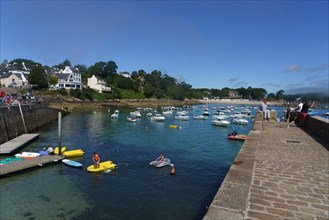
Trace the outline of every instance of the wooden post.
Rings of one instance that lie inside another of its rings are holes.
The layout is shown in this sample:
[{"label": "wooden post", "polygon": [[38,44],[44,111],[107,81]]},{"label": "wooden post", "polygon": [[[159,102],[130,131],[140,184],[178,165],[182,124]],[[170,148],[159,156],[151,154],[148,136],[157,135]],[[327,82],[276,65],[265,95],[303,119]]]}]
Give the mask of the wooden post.
[{"label": "wooden post", "polygon": [[26,135],[27,134],[27,130],[25,122],[24,117],[22,110],[21,105],[19,101],[17,101],[18,103],[19,108],[22,120],[25,131]]},{"label": "wooden post", "polygon": [[59,151],[59,155],[62,155],[61,149],[61,145],[62,137],[61,139],[62,134],[60,133],[62,133],[61,128],[61,112],[58,112],[58,143]]}]

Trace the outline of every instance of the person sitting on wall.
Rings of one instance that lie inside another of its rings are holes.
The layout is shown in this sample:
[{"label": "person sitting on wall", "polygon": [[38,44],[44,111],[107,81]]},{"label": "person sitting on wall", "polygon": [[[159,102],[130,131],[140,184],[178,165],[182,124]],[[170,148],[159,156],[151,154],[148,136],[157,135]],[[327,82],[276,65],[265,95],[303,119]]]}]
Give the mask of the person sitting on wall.
[{"label": "person sitting on wall", "polygon": [[304,126],[305,124],[305,120],[308,114],[307,114],[310,107],[311,109],[314,105],[314,101],[307,101],[303,103],[303,106],[300,113],[299,120],[299,124],[300,126]]},{"label": "person sitting on wall", "polygon": [[261,110],[263,113],[264,120],[265,118],[268,122],[270,118],[270,110],[268,108],[268,104],[267,106],[268,100],[266,99],[264,99],[261,107]]}]

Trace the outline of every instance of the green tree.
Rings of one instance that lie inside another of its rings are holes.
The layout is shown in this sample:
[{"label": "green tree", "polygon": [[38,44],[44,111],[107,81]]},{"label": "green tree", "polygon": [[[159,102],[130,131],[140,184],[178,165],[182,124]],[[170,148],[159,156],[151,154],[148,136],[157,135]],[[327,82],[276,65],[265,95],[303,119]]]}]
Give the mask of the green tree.
[{"label": "green tree", "polygon": [[117,88],[123,89],[127,89],[134,90],[134,83],[132,79],[131,78],[127,78],[122,76],[120,76],[116,78],[116,84]]},{"label": "green tree", "polygon": [[44,70],[43,67],[39,66],[35,66],[30,73],[28,78],[29,82],[29,84],[33,85],[33,88],[36,89],[40,89],[47,88],[48,86],[48,79],[47,75]]},{"label": "green tree", "polygon": [[277,100],[283,99],[284,95],[284,90],[279,90],[276,94],[275,96]]},{"label": "green tree", "polygon": [[49,76],[49,84],[52,85],[56,85],[58,82],[58,77],[54,74],[53,74]]},{"label": "green tree", "polygon": [[273,93],[269,93],[267,96],[268,99],[271,100],[275,100],[276,99],[276,95]]},{"label": "green tree", "polygon": [[64,69],[66,65],[67,66],[70,66],[71,68],[71,63],[67,58],[66,60],[59,64],[54,66],[55,67],[59,69]]}]

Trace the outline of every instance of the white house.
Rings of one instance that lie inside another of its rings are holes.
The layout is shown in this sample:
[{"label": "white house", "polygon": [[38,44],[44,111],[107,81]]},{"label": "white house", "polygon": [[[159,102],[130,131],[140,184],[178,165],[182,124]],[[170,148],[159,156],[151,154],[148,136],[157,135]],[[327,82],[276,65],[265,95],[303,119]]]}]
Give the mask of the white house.
[{"label": "white house", "polygon": [[58,71],[60,72],[55,73],[58,78],[58,83],[54,86],[60,89],[62,88],[69,89],[82,89],[81,74],[77,68],[72,68],[69,66],[65,66],[65,69],[63,70]]},{"label": "white house", "polygon": [[99,91],[97,92],[102,93],[104,91],[111,91],[111,88],[110,87],[106,87],[106,82],[102,79],[93,75],[93,76],[87,79],[87,86],[93,89]]},{"label": "white house", "polygon": [[1,75],[0,82],[1,86],[10,87],[20,87],[24,86],[28,84],[28,82],[24,74],[22,73],[8,73],[2,76]]}]

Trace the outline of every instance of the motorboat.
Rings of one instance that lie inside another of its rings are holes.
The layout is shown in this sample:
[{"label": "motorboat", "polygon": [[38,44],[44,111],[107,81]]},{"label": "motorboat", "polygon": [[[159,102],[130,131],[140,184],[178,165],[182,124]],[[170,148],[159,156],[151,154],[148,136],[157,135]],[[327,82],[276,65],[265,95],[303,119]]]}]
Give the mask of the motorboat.
[{"label": "motorboat", "polygon": [[165,117],[161,114],[157,114],[154,116],[150,118],[155,121],[161,122],[165,121]]},{"label": "motorboat", "polygon": [[180,120],[185,121],[189,120],[189,116],[183,113],[176,115],[173,117],[177,120]]},{"label": "motorboat", "polygon": [[196,115],[192,117],[194,118],[192,119],[201,120],[206,120],[208,117],[204,115]]},{"label": "motorboat", "polygon": [[133,118],[141,118],[141,114],[140,111],[133,111],[135,112],[130,112],[130,116]]},{"label": "motorboat", "polygon": [[112,119],[118,119],[119,115],[120,114],[113,113],[111,116]]},{"label": "motorboat", "polygon": [[213,115],[212,118],[214,119],[218,119],[225,120],[229,117],[228,116],[224,115]]},{"label": "motorboat", "polygon": [[247,125],[249,123],[248,120],[241,118],[235,118],[231,120],[233,121],[232,122],[235,124],[243,125]]},{"label": "motorboat", "polygon": [[154,115],[150,112],[149,112],[145,115],[148,117],[152,117]]},{"label": "motorboat", "polygon": [[329,116],[329,112],[327,112],[322,115],[324,116]]},{"label": "motorboat", "polygon": [[202,115],[207,116],[209,116],[210,113],[209,112],[207,109],[204,109]]},{"label": "motorboat", "polygon": [[150,162],[149,165],[152,166],[159,167],[157,168],[163,167],[169,165],[170,165],[170,160],[169,158],[165,158],[162,160],[159,158],[155,160]]},{"label": "motorboat", "polygon": [[15,157],[20,158],[27,159],[36,158],[34,157],[39,157],[40,155],[40,153],[32,152],[23,152],[21,153],[15,154]]},{"label": "motorboat", "polygon": [[137,120],[138,119],[134,118],[128,116],[126,119],[126,121],[131,122],[136,122]]},{"label": "motorboat", "polygon": [[212,125],[225,127],[229,125],[231,123],[229,121],[221,119],[214,119],[216,120],[212,120]]}]

